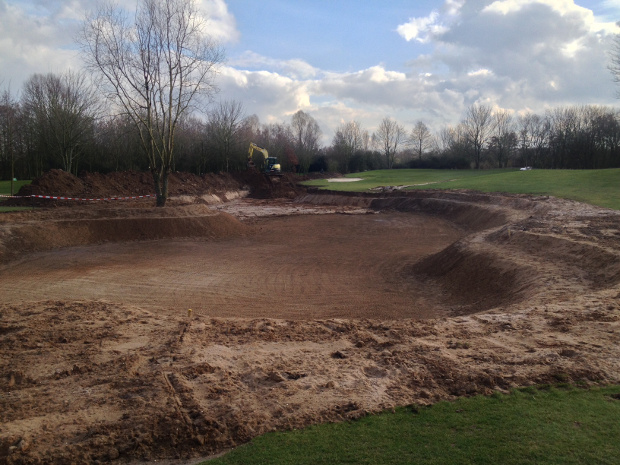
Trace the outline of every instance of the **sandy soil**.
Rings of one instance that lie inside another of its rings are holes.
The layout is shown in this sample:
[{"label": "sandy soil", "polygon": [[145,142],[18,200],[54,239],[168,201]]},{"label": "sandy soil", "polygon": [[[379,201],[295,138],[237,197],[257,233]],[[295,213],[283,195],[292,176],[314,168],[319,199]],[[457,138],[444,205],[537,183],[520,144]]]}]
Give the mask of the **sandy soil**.
[{"label": "sandy soil", "polygon": [[563,382],[593,383],[620,382],[620,216],[615,212],[557,199],[447,192],[399,193],[354,196],[309,194],[292,200],[241,199],[210,206],[201,198],[180,198],[168,209],[155,209],[141,202],[106,207],[77,206],[0,216],[0,348],[0,463],[116,463],[189,459],[222,452],[267,431],[302,427],[313,423],[351,419],[397,405],[421,404],[538,383]]}]

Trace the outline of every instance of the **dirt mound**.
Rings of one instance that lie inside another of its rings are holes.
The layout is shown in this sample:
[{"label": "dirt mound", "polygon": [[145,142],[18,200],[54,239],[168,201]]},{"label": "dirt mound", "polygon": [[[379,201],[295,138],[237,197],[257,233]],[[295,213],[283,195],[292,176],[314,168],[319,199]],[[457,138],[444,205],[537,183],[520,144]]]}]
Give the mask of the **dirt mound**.
[{"label": "dirt mound", "polygon": [[84,183],[84,191],[80,194],[86,197],[130,196],[145,195],[154,194],[152,174],[145,172],[140,172],[130,171],[128,172],[114,172],[107,174],[93,173],[85,172],[81,173],[79,179]]},{"label": "dirt mound", "polygon": [[245,185],[249,186],[251,192],[250,197],[261,199],[276,198],[285,198],[292,199],[297,197],[305,191],[305,188],[298,185],[298,182],[307,179],[290,173],[284,173],[280,176],[272,176],[264,175],[252,170],[244,172],[240,172],[235,175],[238,179],[242,180]]},{"label": "dirt mound", "polygon": [[[82,198],[99,198],[154,195],[153,180],[150,173],[133,171],[123,172],[114,172],[107,174],[83,172],[78,177],[61,170],[51,170],[30,184],[22,187],[17,195],[22,196],[40,195]],[[305,190],[296,183],[303,178],[289,173],[272,177],[251,171],[244,172],[197,175],[190,173],[176,172],[169,175],[169,196],[189,196],[198,197],[206,195],[213,195],[223,197],[228,193],[249,190],[251,198],[294,198]],[[41,206],[49,205],[49,201],[39,200],[35,204]],[[20,199],[12,199],[12,204],[19,205]],[[34,201],[27,199],[29,205]]]},{"label": "dirt mound", "polygon": [[31,184],[23,186],[17,194],[18,196],[41,195],[63,196],[74,197],[86,192],[86,185],[81,179],[73,175],[62,170],[55,169],[47,172],[40,177],[33,180]]}]

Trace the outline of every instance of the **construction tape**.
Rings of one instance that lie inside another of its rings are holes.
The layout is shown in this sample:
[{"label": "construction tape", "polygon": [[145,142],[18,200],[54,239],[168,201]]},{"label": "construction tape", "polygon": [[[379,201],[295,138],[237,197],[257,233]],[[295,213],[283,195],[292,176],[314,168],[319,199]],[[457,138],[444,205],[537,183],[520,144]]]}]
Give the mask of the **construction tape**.
[{"label": "construction tape", "polygon": [[58,196],[36,195],[24,196],[20,196],[0,195],[0,197],[5,198],[37,198],[41,199],[62,200],[85,201],[99,201],[122,200],[130,200],[146,198],[155,197],[155,195],[147,195],[124,197],[118,197],[96,198],[81,198]]}]

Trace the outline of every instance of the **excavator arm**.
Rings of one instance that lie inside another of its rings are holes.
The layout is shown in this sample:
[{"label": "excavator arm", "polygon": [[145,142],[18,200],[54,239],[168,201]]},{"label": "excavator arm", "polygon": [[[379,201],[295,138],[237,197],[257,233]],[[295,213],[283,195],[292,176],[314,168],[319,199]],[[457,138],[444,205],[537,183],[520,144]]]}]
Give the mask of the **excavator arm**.
[{"label": "excavator arm", "polygon": [[253,159],[253,154],[254,150],[261,152],[264,157],[266,161],[268,157],[269,159],[268,151],[265,149],[260,147],[253,143],[250,143],[248,154],[248,162],[247,162],[249,167],[254,167],[255,165]]}]

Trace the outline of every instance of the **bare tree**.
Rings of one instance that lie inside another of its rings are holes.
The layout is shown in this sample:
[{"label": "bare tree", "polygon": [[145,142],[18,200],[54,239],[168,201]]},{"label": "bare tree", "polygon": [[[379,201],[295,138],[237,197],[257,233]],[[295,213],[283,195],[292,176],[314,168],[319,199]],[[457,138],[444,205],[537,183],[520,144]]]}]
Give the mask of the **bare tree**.
[{"label": "bare tree", "polygon": [[196,115],[189,114],[182,118],[177,131],[175,142],[175,156],[173,162],[173,171],[188,171],[200,174],[204,173],[204,162],[208,152],[206,144],[208,135],[208,124],[201,118]]},{"label": "bare tree", "polygon": [[548,116],[542,117],[538,115],[534,114],[532,118],[532,144],[534,159],[532,163],[533,166],[540,165],[544,154],[548,151],[551,132],[551,121]]},{"label": "bare tree", "polygon": [[518,139],[518,145],[524,166],[530,166],[530,151],[533,144],[534,120],[535,115],[531,111],[517,117]]},{"label": "bare tree", "polygon": [[141,151],[141,147],[135,127],[130,119],[125,114],[118,117],[107,117],[101,118],[98,122],[95,135],[98,149],[101,154],[99,162],[105,167],[116,171],[140,169],[143,159]]},{"label": "bare tree", "polygon": [[404,128],[394,120],[386,116],[382,121],[374,136],[375,143],[382,152],[385,158],[388,169],[393,168],[394,162],[400,145],[404,143],[406,139],[406,134]]},{"label": "bare tree", "polygon": [[314,118],[301,110],[299,110],[292,116],[291,123],[291,127],[295,141],[295,149],[300,162],[301,168],[303,172],[307,172],[313,156],[318,152],[319,146],[319,139],[321,135],[320,127]]},{"label": "bare tree", "polygon": [[260,126],[260,130],[251,141],[268,150],[270,156],[276,157],[282,166],[283,171],[291,170],[300,171],[299,160],[296,156],[288,158],[291,150],[295,153],[294,147],[297,145],[290,125],[283,123],[273,123]]},{"label": "bare tree", "polygon": [[467,108],[465,120],[463,122],[463,126],[468,143],[472,151],[475,169],[479,169],[481,166],[482,152],[489,139],[492,127],[492,112],[491,107],[484,105],[473,105]]},{"label": "bare tree", "polygon": [[84,74],[68,72],[61,75],[49,74],[45,75],[35,74],[24,84],[23,98],[25,110],[34,121],[46,150],[55,154],[59,159],[65,171],[71,172],[88,139],[92,137],[94,122],[101,112],[100,100],[93,87],[89,85]]},{"label": "bare tree", "polygon": [[[219,157],[222,161],[222,167],[227,173],[230,169],[231,160],[235,154],[239,155],[242,142],[240,135],[243,120],[245,116],[242,103],[233,100],[220,102],[218,106],[210,113],[208,126],[208,130],[210,138],[210,143]],[[245,156],[239,156],[234,168],[239,168],[239,163],[245,165]]]},{"label": "bare tree", "polygon": [[16,147],[18,138],[17,135],[21,110],[18,101],[12,97],[11,89],[6,89],[0,96],[0,161],[5,160],[9,163],[10,169],[10,193],[14,196],[14,187],[13,180],[15,176],[15,162],[18,155],[18,151]]},{"label": "bare tree", "polygon": [[516,144],[516,136],[513,129],[513,118],[509,111],[504,109],[499,109],[492,115],[492,139],[499,169],[505,166],[507,162],[512,149]]},{"label": "bare tree", "polygon": [[350,121],[339,126],[333,139],[332,144],[334,148],[335,155],[338,160],[339,171],[345,173],[349,171],[349,162],[356,152],[362,149],[364,144],[363,132],[358,121]]},{"label": "bare tree", "polygon": [[339,130],[342,132],[343,136],[345,142],[349,148],[351,154],[353,154],[362,148],[363,144],[363,132],[360,125],[358,121],[351,121],[340,126]]},{"label": "bare tree", "polygon": [[433,145],[433,137],[430,131],[424,122],[418,121],[410,133],[409,142],[413,148],[415,153],[418,155],[418,159],[421,160],[423,155],[425,151],[429,150]]},{"label": "bare tree", "polygon": [[223,59],[223,53],[206,33],[207,20],[201,14],[195,0],[139,0],[134,19],[130,20],[116,4],[104,3],[85,21],[81,34],[81,44],[87,67],[99,76],[105,95],[130,117],[138,129],[142,145],[148,159],[154,182],[158,206],[164,206],[168,196],[168,177],[173,163],[175,131],[183,115],[193,109],[199,95],[210,97],[216,90],[214,83],[217,67]]}]

